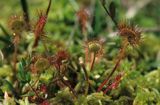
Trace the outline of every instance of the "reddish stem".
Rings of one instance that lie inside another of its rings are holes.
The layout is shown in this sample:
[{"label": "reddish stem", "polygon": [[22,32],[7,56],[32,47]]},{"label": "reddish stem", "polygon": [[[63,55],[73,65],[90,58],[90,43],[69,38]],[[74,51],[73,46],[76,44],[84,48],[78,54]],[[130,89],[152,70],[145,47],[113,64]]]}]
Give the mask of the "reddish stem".
[{"label": "reddish stem", "polygon": [[77,95],[75,91],[71,86],[72,85],[68,84],[65,80],[62,79],[64,78],[61,78],[61,82],[68,87],[73,94],[76,99],[77,97]]},{"label": "reddish stem", "polygon": [[41,98],[37,92],[28,81],[28,84],[29,86],[38,98],[41,99]]},{"label": "reddish stem", "polygon": [[18,48],[19,40],[19,36],[17,34],[14,39],[14,43],[13,41],[14,45],[14,49],[13,62],[13,72],[14,76],[13,74],[13,80],[17,79],[16,78],[16,70],[17,56]]},{"label": "reddish stem", "polygon": [[47,21],[48,15],[51,5],[51,0],[49,0],[49,3],[46,11],[45,14],[41,13],[38,21],[37,22],[34,33],[35,35],[35,40],[33,46],[34,48],[37,47],[38,43],[40,39],[40,37],[43,33],[43,30],[45,25]]},{"label": "reddish stem", "polygon": [[17,50],[17,44],[15,44],[14,47],[15,48],[14,51],[14,56],[13,60],[14,62],[13,66],[14,72],[16,72],[16,68],[17,56],[17,52],[18,48]]},{"label": "reddish stem", "polygon": [[120,54],[119,52],[120,55],[113,69],[112,70],[112,71],[109,75],[101,84],[98,88],[97,92],[98,90],[98,92],[101,91],[101,90],[105,84],[109,81],[110,78],[116,70],[120,64],[120,62],[122,59],[124,55],[125,51],[124,51],[126,47],[127,44],[125,44],[124,47],[123,46],[120,50]]},{"label": "reddish stem", "polygon": [[106,94],[112,87],[112,85],[109,86],[105,89],[103,93]]},{"label": "reddish stem", "polygon": [[92,71],[94,66],[95,60],[96,56],[95,58],[95,53],[92,53],[92,59],[90,67],[90,71]]},{"label": "reddish stem", "polygon": [[112,71],[106,79],[102,82],[97,91],[99,92],[103,87],[109,80],[110,78],[116,70],[118,67],[122,58],[119,58],[117,62],[116,63],[116,64],[112,70]]}]

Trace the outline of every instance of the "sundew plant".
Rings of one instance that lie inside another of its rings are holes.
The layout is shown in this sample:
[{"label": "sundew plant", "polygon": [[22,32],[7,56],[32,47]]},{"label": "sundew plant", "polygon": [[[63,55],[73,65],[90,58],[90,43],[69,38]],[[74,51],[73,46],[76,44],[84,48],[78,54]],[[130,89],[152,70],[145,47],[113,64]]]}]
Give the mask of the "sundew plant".
[{"label": "sundew plant", "polygon": [[1,0],[0,5],[2,11],[0,17],[0,99],[0,105],[160,105],[160,30],[159,26],[160,22],[160,17],[159,0],[75,0],[5,0]]}]

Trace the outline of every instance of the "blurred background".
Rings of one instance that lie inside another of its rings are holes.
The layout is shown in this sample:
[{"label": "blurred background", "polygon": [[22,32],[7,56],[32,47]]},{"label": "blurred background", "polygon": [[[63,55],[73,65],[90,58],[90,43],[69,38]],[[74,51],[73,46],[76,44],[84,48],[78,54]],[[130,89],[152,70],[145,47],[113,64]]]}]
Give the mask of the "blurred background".
[{"label": "blurred background", "polygon": [[[154,98],[158,100],[160,96],[160,6],[160,0],[106,0],[106,7],[108,7],[111,2],[114,1],[116,6],[116,20],[120,22],[126,20],[138,26],[142,31],[142,35],[143,37],[142,42],[136,50],[128,49],[127,58],[123,61],[122,65],[122,69],[129,73],[122,83],[126,90],[126,84],[128,84],[128,92],[131,92],[135,99],[134,103],[142,101],[147,102],[148,98],[142,97],[145,95],[148,97],[155,97],[149,100],[153,102],[153,104],[149,105],[154,105]],[[121,40],[117,34],[117,30],[114,24],[106,13],[99,0],[53,0],[49,14],[47,23],[45,27],[45,32],[47,37],[45,41],[49,46],[50,51],[53,55],[57,50],[57,48],[65,48],[71,53],[73,57],[84,57],[83,41],[84,35],[82,35],[81,30],[77,21],[77,12],[81,9],[85,8],[88,14],[87,27],[87,35],[88,39],[92,39],[97,38],[103,39],[105,42],[104,48],[105,52],[104,57],[101,64],[96,65],[95,69],[101,69],[98,71],[94,71],[93,74],[97,74],[102,75],[105,69],[112,68],[114,64],[112,60],[115,58],[120,47],[120,42]],[[8,27],[10,17],[14,15],[23,15],[22,7],[20,0],[0,0],[0,11],[1,9],[0,18],[0,76],[3,77],[10,75],[11,67],[11,60],[13,55],[12,37],[12,33]],[[38,11],[45,11],[48,4],[48,0],[26,0],[28,4],[28,9],[30,24],[32,27],[34,23],[35,24],[38,18]],[[24,32],[22,37],[23,37],[19,46],[18,57],[19,61],[22,57],[26,57],[28,52],[32,51],[32,47],[34,38],[33,29],[28,32]],[[140,88],[137,92],[137,94],[134,94],[134,88],[129,87],[130,83],[133,87],[136,83]],[[42,44],[35,49],[40,53],[44,53],[46,51],[41,46]],[[134,104],[137,105],[145,105],[143,104]]]},{"label": "blurred background", "polygon": [[[99,0],[53,0],[50,12],[48,17],[48,21],[45,28],[47,34],[49,38],[62,42],[67,39],[70,40],[67,43],[69,42],[73,44],[78,43],[83,43],[79,41],[84,37],[81,34],[80,29],[76,27],[77,23],[77,11],[83,8],[87,8],[89,15],[88,23],[89,23],[88,33],[88,37],[91,38],[103,37],[109,45],[109,48],[107,45],[107,55],[112,56],[117,52],[111,49],[119,47],[119,45],[116,45],[119,38],[115,34],[116,30],[114,25],[109,16],[107,16]],[[160,10],[159,6],[160,4],[160,0],[115,0],[116,8],[116,17],[117,21],[128,20],[138,26],[142,30],[143,40],[143,44],[139,47],[143,48],[139,52],[143,54],[139,57],[145,59],[145,68],[148,70],[156,69],[160,64],[159,62],[160,60],[160,14],[159,16]],[[10,34],[8,26],[8,22],[11,16],[16,15],[23,15],[22,7],[20,0],[1,0],[0,3],[1,10],[0,21],[1,28],[0,33],[0,50],[6,49],[11,44],[7,45],[5,42],[5,38],[10,38],[10,36],[5,35],[6,33]],[[30,23],[32,27],[36,22],[38,15],[39,11],[43,11],[47,8],[48,2],[45,0],[26,0],[28,3],[28,8]],[[27,38],[26,42],[31,42],[33,39],[32,29],[30,34],[31,35],[23,35]],[[109,6],[111,0],[107,0],[106,6]],[[75,52],[72,50],[69,48],[71,52]],[[75,47],[80,47],[79,45]],[[77,48],[73,48],[76,50]],[[11,40],[12,39],[6,39]],[[6,55],[8,54],[3,54]]]}]

